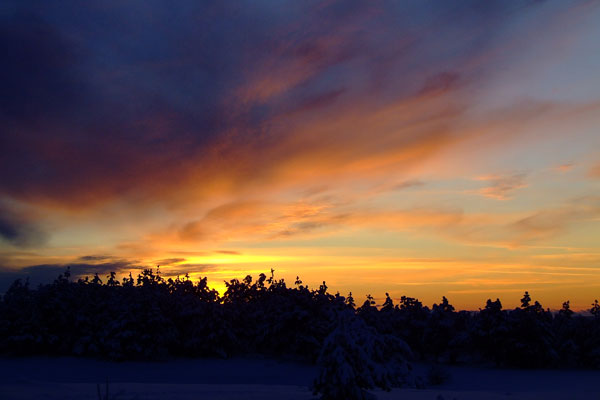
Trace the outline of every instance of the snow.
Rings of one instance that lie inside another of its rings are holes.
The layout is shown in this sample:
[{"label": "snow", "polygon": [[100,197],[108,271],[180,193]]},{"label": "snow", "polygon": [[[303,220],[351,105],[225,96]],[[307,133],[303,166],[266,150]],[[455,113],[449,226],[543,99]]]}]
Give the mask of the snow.
[{"label": "snow", "polygon": [[[226,400],[235,399],[277,399],[306,400],[315,398],[308,388],[317,373],[317,367],[293,362],[259,358],[177,360],[161,363],[124,362],[120,363],[77,358],[0,358],[0,400],[61,399],[73,400],[88,399],[97,400],[97,383],[101,384],[102,394],[108,378],[110,398],[118,400],[138,400],[171,399],[177,400],[206,399]],[[472,400],[491,399],[529,400],[600,399],[600,371],[586,370],[529,370],[464,367],[444,367],[450,377],[448,382],[422,390],[409,388],[395,389],[390,392],[372,391],[381,400],[407,399],[412,400]],[[415,374],[426,376],[427,366],[418,364],[415,368]]]},{"label": "snow", "polygon": [[[389,400],[404,399],[419,400],[423,399],[434,400],[439,394],[446,400],[479,400],[483,399],[540,400],[577,400],[600,399],[600,370],[548,370],[506,369],[466,367],[444,367],[451,377],[447,383],[424,390],[401,389],[392,391],[391,393],[377,392],[378,398],[382,400]],[[415,369],[416,373],[426,376],[425,367],[418,364]]]}]

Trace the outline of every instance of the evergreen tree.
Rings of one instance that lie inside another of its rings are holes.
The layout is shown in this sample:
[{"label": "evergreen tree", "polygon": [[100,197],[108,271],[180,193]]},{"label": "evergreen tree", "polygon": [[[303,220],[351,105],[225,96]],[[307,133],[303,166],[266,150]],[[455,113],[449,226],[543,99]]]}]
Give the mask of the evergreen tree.
[{"label": "evergreen tree", "polygon": [[313,384],[313,390],[315,394],[320,394],[322,400],[362,400],[375,398],[366,391],[376,388],[387,390],[405,383],[410,367],[406,360],[410,355],[410,350],[404,342],[390,335],[382,336],[375,329],[366,325],[362,319],[358,318],[349,310],[345,310],[339,313],[337,322],[334,329],[325,340],[318,361],[320,369],[319,375]]},{"label": "evergreen tree", "polygon": [[559,315],[565,317],[570,318],[574,313],[570,308],[570,301],[567,300],[566,302],[563,302],[562,307],[559,311]]},{"label": "evergreen tree", "polygon": [[525,291],[523,298],[521,300],[521,308],[526,309],[530,307],[531,298],[528,292],[529,291]]},{"label": "evergreen tree", "polygon": [[590,311],[591,314],[598,318],[599,316],[600,318],[600,305],[597,299],[596,299],[592,305],[592,306],[589,311]]},{"label": "evergreen tree", "polygon": [[346,304],[353,309],[354,309],[356,305],[353,297],[352,292],[349,292],[349,293],[346,299]]},{"label": "evergreen tree", "polygon": [[386,297],[386,299],[381,309],[381,311],[387,312],[388,311],[392,311],[394,308],[393,300],[391,298],[389,294],[390,293],[385,293]]}]

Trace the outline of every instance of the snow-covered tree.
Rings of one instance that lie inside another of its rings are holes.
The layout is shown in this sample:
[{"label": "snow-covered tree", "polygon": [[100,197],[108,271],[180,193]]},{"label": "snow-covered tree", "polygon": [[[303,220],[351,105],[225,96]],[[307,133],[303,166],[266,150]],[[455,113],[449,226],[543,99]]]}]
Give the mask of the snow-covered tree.
[{"label": "snow-covered tree", "polygon": [[378,334],[374,328],[367,325],[364,321],[349,310],[342,310],[338,315],[337,322],[333,330],[326,338],[323,344],[318,361],[320,369],[319,375],[313,384],[313,390],[315,394],[320,394],[322,400],[361,400],[373,398],[366,390],[377,388],[387,390],[404,384],[410,369],[407,359],[412,355],[405,342],[394,336]]}]

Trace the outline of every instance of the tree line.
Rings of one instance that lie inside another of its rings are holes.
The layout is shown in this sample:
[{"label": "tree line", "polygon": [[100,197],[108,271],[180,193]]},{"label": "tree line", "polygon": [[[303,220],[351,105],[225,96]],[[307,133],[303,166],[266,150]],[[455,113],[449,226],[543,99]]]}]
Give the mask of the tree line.
[{"label": "tree line", "polygon": [[445,297],[431,307],[424,306],[418,299],[405,296],[396,304],[387,293],[385,303],[378,307],[370,295],[358,306],[353,297],[330,293],[325,283],[312,290],[298,278],[291,287],[282,279],[275,279],[274,274],[230,280],[222,297],[208,286],[206,277],[194,282],[188,276],[165,279],[158,270],[145,269],[134,278],[131,274],[119,281],[113,271],[104,280],[96,274],[91,278],[72,280],[68,269],[53,282],[32,289],[27,281],[16,280],[0,300],[0,353],[6,355],[64,355],[87,356],[119,360],[164,360],[173,357],[227,357],[256,354],[307,361],[319,365],[320,371],[312,389],[324,399],[361,399],[367,396],[365,390],[377,387],[387,389],[404,384],[420,386],[410,376],[410,360],[419,360],[436,363],[491,364],[503,367],[547,368],[551,367],[600,368],[600,306],[597,300],[590,307],[591,317],[573,313],[567,300],[556,314],[546,310],[525,291],[520,306],[514,309],[503,309],[500,300],[489,300],[478,312],[456,311]]}]

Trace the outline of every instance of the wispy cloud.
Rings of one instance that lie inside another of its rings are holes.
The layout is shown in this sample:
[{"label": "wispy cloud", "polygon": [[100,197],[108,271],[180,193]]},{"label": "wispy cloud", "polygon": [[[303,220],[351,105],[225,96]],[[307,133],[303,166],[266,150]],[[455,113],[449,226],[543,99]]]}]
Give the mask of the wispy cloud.
[{"label": "wispy cloud", "polygon": [[79,261],[91,262],[98,261],[103,261],[108,260],[112,258],[111,256],[103,255],[86,255],[78,258]]},{"label": "wispy cloud", "polygon": [[154,264],[161,266],[169,266],[175,264],[180,264],[186,261],[186,258],[166,258],[168,259],[155,260]]},{"label": "wispy cloud", "polygon": [[568,230],[576,227],[582,223],[590,221],[600,216],[600,203],[597,197],[589,196],[581,198],[572,199],[558,206],[528,213],[524,215],[514,214],[491,214],[479,215],[467,214],[456,224],[447,225],[444,229],[439,229],[438,233],[445,236],[449,239],[469,244],[501,247],[509,249],[524,248],[549,241],[566,234]]},{"label": "wispy cloud", "polygon": [[552,209],[542,210],[520,219],[512,224],[511,227],[516,234],[517,240],[540,240],[555,236],[559,233],[563,232],[570,226],[579,222],[591,220],[600,217],[600,198],[596,197],[586,197],[573,200],[563,206]]},{"label": "wispy cloud", "polygon": [[562,164],[554,167],[553,170],[563,173],[566,172],[570,171],[577,165],[574,163],[565,163],[567,164]]},{"label": "wispy cloud", "polygon": [[522,173],[517,174],[507,175],[491,175],[478,177],[476,180],[486,182],[487,186],[482,188],[476,192],[483,196],[499,200],[507,200],[511,199],[515,191],[527,187],[526,179],[526,175]]},{"label": "wispy cloud", "polygon": [[421,187],[425,185],[426,184],[422,181],[418,180],[406,180],[408,181],[403,181],[392,186],[392,189],[396,190],[400,190],[417,187]]},{"label": "wispy cloud", "polygon": [[588,175],[593,178],[600,178],[600,164],[598,164],[590,168]]}]

